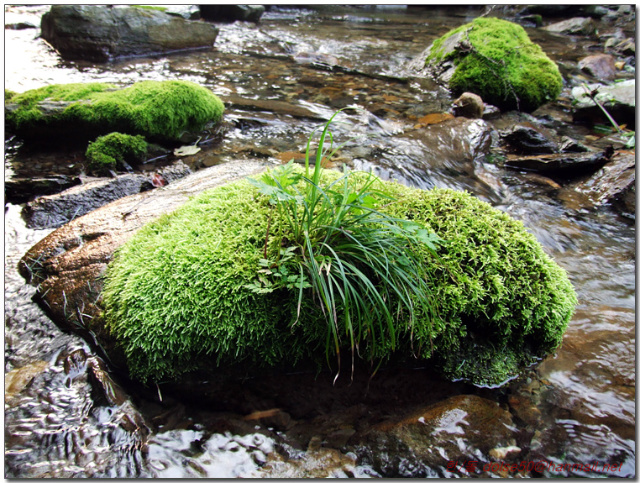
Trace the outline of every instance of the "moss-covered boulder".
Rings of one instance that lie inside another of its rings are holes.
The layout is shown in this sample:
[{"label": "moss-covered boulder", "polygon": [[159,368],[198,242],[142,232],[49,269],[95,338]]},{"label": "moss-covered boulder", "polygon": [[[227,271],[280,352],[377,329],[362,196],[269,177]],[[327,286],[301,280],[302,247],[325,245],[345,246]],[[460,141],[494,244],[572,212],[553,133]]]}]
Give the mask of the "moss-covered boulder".
[{"label": "moss-covered boulder", "polygon": [[[327,322],[311,297],[307,297],[297,322],[298,291],[282,289],[261,295],[248,287],[259,279],[267,231],[273,234],[282,229],[276,217],[270,221],[271,206],[252,184],[244,180],[204,192],[175,211],[147,225],[117,251],[107,270],[103,294],[104,314],[107,326],[126,354],[130,376],[147,382],[179,377],[193,370],[233,367],[291,366],[302,360],[326,361]],[[577,299],[565,271],[547,256],[538,242],[521,223],[464,192],[448,190],[423,191],[385,182],[384,188],[398,200],[384,208],[392,214],[424,224],[444,240],[436,259],[425,254],[424,262],[437,314],[436,323],[416,320],[413,330],[397,327],[394,359],[430,358],[451,378],[468,380],[477,384],[500,384],[524,367],[559,346]]]},{"label": "moss-covered boulder", "polygon": [[515,109],[530,112],[544,104],[557,98],[562,88],[562,78],[557,66],[542,50],[540,46],[532,42],[523,27],[511,22],[495,18],[482,17],[449,32],[438,39],[417,59],[415,66],[419,69],[425,68],[428,73],[450,88],[455,96],[468,92],[477,93],[485,102],[507,110]]},{"label": "moss-covered boulder", "polygon": [[179,139],[183,133],[202,130],[206,125],[219,122],[224,112],[224,103],[208,89],[192,82],[172,80],[168,81],[143,81],[124,88],[104,83],[68,84],[52,85],[16,94],[5,91],[5,129],[24,138],[42,140],[51,139],[69,142],[94,139],[98,136],[114,132],[143,136],[148,139],[162,141]]},{"label": "moss-covered boulder", "polygon": [[95,141],[89,143],[86,153],[86,157],[88,162],[90,171],[96,174],[106,173],[110,170],[126,167],[130,163],[134,163],[142,161],[147,152],[147,143],[142,135],[137,135],[133,136],[116,132],[107,135],[98,137]]}]

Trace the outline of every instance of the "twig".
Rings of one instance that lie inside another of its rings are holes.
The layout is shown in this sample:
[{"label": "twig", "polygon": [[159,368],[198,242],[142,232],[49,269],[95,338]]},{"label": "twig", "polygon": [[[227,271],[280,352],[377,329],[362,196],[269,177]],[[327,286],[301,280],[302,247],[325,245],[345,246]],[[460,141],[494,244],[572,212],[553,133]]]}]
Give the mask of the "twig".
[{"label": "twig", "polygon": [[586,93],[589,98],[600,108],[618,132],[621,133],[624,132],[604,107],[596,98],[597,89],[591,91],[585,83],[582,83],[582,86]]}]

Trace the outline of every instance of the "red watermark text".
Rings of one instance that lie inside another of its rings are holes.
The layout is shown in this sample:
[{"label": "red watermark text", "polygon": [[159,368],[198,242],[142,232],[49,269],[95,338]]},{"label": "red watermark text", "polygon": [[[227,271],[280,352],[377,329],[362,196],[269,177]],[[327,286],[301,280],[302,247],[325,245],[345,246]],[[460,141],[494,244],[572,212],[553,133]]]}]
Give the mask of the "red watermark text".
[{"label": "red watermark text", "polygon": [[484,463],[472,460],[464,461],[459,461],[451,460],[447,462],[447,469],[452,471],[457,469],[468,473],[489,472],[530,472],[534,471],[542,474],[544,471],[557,472],[572,471],[606,473],[620,471],[623,463],[618,464],[596,463],[589,464],[575,463],[567,463],[561,464],[548,461],[521,461],[516,463],[496,462],[492,462]]}]

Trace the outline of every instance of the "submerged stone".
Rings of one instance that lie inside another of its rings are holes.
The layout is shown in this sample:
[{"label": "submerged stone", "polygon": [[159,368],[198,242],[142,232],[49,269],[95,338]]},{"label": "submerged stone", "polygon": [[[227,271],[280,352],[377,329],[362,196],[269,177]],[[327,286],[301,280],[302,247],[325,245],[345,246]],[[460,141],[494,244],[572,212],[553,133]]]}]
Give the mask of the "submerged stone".
[{"label": "submerged stone", "polygon": [[[383,477],[438,477],[470,474],[476,476],[483,471],[486,456],[495,446],[514,444],[517,433],[513,424],[511,414],[499,406],[496,402],[473,395],[458,395],[417,410],[411,415],[401,420],[382,423],[374,427],[364,438],[357,451],[362,460],[383,471]],[[477,465],[471,468],[466,464],[473,460]]]}]

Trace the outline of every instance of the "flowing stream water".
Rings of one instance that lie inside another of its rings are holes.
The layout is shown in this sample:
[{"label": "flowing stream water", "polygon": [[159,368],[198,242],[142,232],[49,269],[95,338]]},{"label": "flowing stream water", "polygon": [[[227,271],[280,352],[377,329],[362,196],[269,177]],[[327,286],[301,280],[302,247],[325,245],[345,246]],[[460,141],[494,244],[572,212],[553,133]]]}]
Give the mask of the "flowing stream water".
[{"label": "flowing stream water", "polygon": [[[478,395],[497,402],[513,414],[518,438],[503,445],[517,445],[522,459],[544,458],[555,463],[598,464],[601,475],[635,477],[635,223],[611,209],[587,210],[562,202],[553,187],[523,173],[502,169],[453,145],[451,149],[462,154],[442,160],[433,157],[434,146],[449,139],[420,136],[419,120],[429,113],[449,110],[451,98],[431,82],[402,78],[403,66],[443,33],[478,16],[483,10],[463,7],[424,10],[344,8],[314,10],[272,8],[257,25],[245,23],[222,24],[213,50],[100,64],[64,61],[38,36],[38,29],[5,30],[5,88],[19,92],[53,83],[102,81],[126,84],[141,80],[183,79],[205,85],[227,102],[225,136],[186,161],[194,170],[238,159],[266,159],[277,163],[300,158],[310,133],[340,108],[352,106],[336,129],[337,138],[356,136],[338,155],[344,162],[414,186],[465,189],[523,222],[556,261],[567,270],[580,301],[560,349],[524,376],[501,388],[480,388],[424,378],[426,387],[415,388],[416,374],[383,375],[368,389],[357,385],[334,388],[340,393],[332,400],[314,375],[300,374],[279,395],[269,395],[268,380],[247,407],[213,408],[154,394],[125,381],[125,399],[104,397],[87,367],[105,366],[88,341],[59,329],[31,299],[35,291],[17,273],[16,264],[25,251],[51,231],[26,229],[18,204],[5,204],[5,477],[283,477],[451,475],[444,463],[415,472],[409,465],[390,468],[349,442],[351,436],[390,416],[455,395]],[[17,154],[8,139],[4,178],[78,172],[81,166],[73,153]],[[557,62],[589,51],[590,43],[575,41],[570,45],[532,30],[529,35]],[[6,22],[13,16],[37,24],[46,7],[25,6],[5,8]],[[591,476],[587,470],[542,471],[547,476]],[[127,406],[133,403],[148,422],[137,424]],[[586,128],[567,127],[577,139],[590,135]],[[453,432],[464,441],[466,426],[458,424]],[[467,148],[478,145],[472,125]],[[607,472],[603,464],[618,466]]]}]

